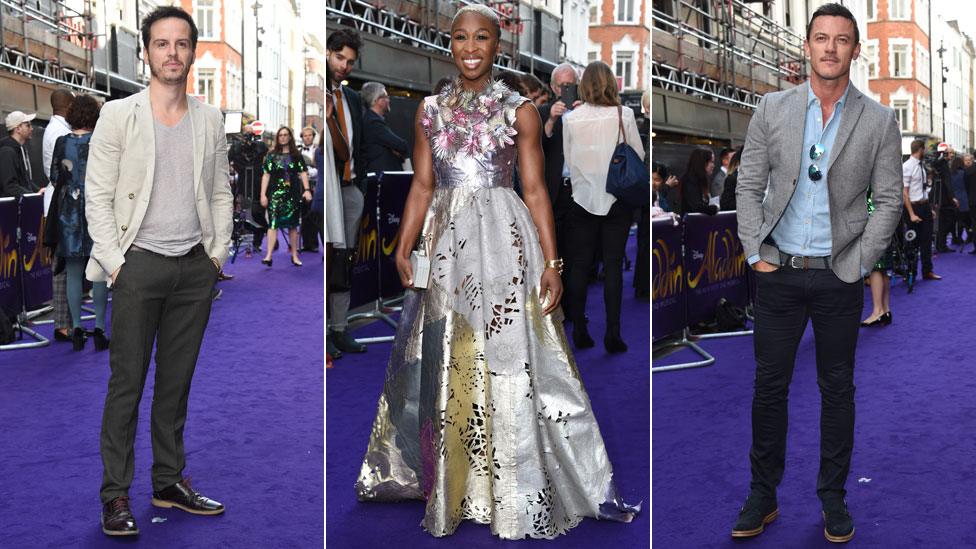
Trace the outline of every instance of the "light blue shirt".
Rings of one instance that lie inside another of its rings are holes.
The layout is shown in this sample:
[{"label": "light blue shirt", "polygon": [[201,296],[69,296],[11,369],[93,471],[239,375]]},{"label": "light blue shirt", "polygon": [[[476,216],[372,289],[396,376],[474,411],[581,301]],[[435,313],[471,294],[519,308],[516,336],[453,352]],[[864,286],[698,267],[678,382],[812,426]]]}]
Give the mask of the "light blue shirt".
[{"label": "light blue shirt", "polygon": [[[824,126],[821,103],[810,86],[808,90],[808,99],[803,138],[802,158],[795,191],[782,217],[771,234],[779,250],[790,255],[816,257],[832,255],[832,240],[827,182],[829,175],[827,167],[837,132],[842,120],[843,110],[850,88],[849,84],[844,93],[835,104],[832,115]],[[821,144],[826,151],[818,161],[810,159],[810,148],[816,144]],[[817,165],[824,176],[818,181],[810,180],[808,170],[811,165]],[[747,258],[750,265],[759,262],[759,254]]]}]

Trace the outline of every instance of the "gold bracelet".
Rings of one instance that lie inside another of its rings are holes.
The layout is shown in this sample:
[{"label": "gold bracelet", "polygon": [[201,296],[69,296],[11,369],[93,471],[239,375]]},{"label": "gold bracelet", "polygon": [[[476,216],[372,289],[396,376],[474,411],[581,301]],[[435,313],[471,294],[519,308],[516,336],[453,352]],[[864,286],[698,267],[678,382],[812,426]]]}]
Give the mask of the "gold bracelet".
[{"label": "gold bracelet", "polygon": [[560,275],[563,273],[563,267],[564,263],[562,258],[558,258],[553,260],[547,260],[545,263],[545,268],[547,269],[551,268],[557,270]]}]

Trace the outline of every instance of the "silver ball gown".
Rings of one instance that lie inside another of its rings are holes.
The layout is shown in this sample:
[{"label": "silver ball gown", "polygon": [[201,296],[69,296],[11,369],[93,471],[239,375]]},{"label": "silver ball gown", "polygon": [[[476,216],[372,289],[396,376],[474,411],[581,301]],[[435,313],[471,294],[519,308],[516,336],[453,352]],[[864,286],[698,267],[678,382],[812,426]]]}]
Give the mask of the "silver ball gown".
[{"label": "silver ball gown", "polygon": [[511,187],[516,155],[514,122],[516,109],[527,99],[495,81],[479,93],[464,91],[457,81],[439,95],[425,98],[422,123],[434,154],[435,190],[423,227],[432,265],[429,289],[407,291],[368,447],[355,488],[361,501],[427,500],[422,526],[434,536],[449,536],[465,518],[491,526],[492,533],[506,539],[553,538],[568,531],[586,517],[629,522],[641,508],[625,504],[619,497],[603,440],[563,330],[561,308],[544,317],[538,291],[545,262],[536,229],[527,208]]}]

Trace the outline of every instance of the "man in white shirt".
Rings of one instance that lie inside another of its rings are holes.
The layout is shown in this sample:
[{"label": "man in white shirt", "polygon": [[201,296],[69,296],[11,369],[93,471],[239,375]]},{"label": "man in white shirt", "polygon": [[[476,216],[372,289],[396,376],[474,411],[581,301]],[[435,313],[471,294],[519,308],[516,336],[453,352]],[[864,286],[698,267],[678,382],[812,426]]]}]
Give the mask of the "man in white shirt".
[{"label": "man in white shirt", "polygon": [[[53,115],[45,129],[43,136],[42,155],[45,178],[49,179],[54,147],[58,138],[71,132],[71,127],[64,118],[75,96],[69,91],[64,89],[55,89],[50,98]],[[54,309],[55,335],[55,341],[71,341],[70,330],[72,323],[67,301],[66,278],[66,271],[63,270],[52,277],[53,290],[53,297],[52,304]],[[53,192],[54,181],[50,181],[48,190]],[[51,192],[47,196],[54,196]]]},{"label": "man in white shirt", "polygon": [[[311,127],[304,127],[301,132],[301,143],[298,150],[303,156],[307,169],[309,184],[313,194],[317,193],[318,177],[318,168],[315,164],[315,152],[317,145],[317,132]],[[303,252],[318,252],[317,228],[320,224],[314,219],[311,205],[307,203],[302,203],[302,215],[301,236]]]},{"label": "man in white shirt", "polygon": [[926,171],[921,161],[924,154],[925,144],[923,140],[914,140],[911,144],[911,155],[903,164],[903,201],[909,222],[917,226],[919,235],[917,241],[920,248],[923,278],[927,280],[938,280],[942,277],[933,272],[932,256],[933,222],[933,211],[925,194]]}]

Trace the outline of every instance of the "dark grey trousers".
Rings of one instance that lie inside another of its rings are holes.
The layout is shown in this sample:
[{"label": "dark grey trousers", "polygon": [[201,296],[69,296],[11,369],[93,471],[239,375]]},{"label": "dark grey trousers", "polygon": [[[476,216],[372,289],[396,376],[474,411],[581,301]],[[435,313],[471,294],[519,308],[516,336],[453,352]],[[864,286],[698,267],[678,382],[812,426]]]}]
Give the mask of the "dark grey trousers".
[{"label": "dark grey trousers", "polygon": [[154,344],[156,368],[151,416],[151,431],[153,455],[152,476],[153,490],[160,490],[181,480],[185,462],[183,435],[190,385],[211,308],[211,292],[217,278],[217,269],[199,244],[183,257],[166,257],[150,252],[130,249],[113,287],[110,357],[111,374],[104,408],[100,444],[103,467],[103,479],[100,494],[102,503],[127,494],[134,475],[134,444],[138,410]]}]

